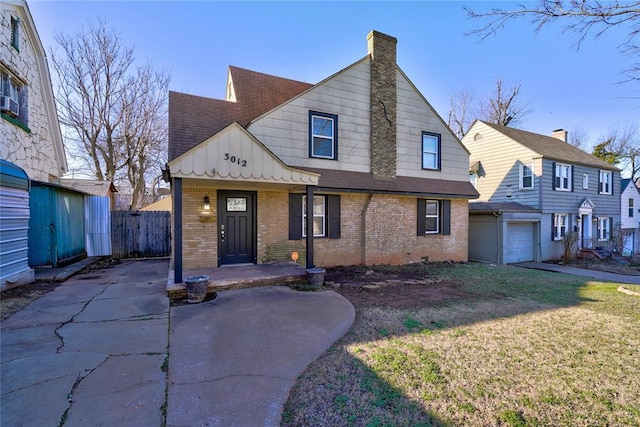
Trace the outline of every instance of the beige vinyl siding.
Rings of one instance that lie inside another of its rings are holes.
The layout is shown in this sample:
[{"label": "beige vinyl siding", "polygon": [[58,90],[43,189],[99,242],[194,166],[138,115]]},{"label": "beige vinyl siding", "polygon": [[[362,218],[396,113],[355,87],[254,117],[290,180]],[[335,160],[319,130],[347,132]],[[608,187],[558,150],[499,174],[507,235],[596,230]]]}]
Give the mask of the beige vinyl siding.
[{"label": "beige vinyl siding", "polygon": [[[306,92],[252,122],[248,128],[251,133],[289,166],[345,170],[360,172],[369,172],[370,168],[369,142],[370,134],[370,82],[369,75],[370,61],[368,59],[359,62],[327,79]],[[338,115],[338,161],[325,159],[309,158],[309,131],[308,116],[310,110]]]},{"label": "beige vinyl siding", "polygon": [[[536,153],[488,127],[482,123],[477,122],[463,139],[463,143],[470,152],[470,164],[480,161],[482,168],[477,181],[477,188],[480,194],[479,201],[502,202],[515,202],[535,208],[540,208],[540,185],[542,170],[541,160]],[[533,164],[534,180],[534,189],[520,189],[520,164]],[[478,141],[473,140],[476,134],[482,135],[482,139]]]},{"label": "beige vinyl siding", "polygon": [[[464,148],[453,135],[449,129],[442,121],[435,110],[420,95],[415,88],[401,73],[397,73],[397,175],[403,176],[460,181],[468,181],[468,154]],[[422,131],[437,133],[441,135],[441,171],[422,170]]]}]

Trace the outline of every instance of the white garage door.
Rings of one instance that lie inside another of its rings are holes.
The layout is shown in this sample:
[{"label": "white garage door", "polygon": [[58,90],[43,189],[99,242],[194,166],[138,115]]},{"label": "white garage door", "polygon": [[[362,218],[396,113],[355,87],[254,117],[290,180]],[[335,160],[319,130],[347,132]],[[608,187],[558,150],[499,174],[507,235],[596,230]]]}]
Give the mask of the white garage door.
[{"label": "white garage door", "polygon": [[505,262],[509,263],[533,261],[534,255],[533,223],[507,223],[507,246],[505,249]]}]

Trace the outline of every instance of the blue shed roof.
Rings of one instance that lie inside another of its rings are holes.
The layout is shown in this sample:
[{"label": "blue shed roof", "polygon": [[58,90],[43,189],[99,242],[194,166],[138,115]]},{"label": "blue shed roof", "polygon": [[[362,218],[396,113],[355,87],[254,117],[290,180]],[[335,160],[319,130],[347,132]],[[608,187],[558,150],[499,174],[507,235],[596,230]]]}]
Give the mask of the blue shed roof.
[{"label": "blue shed roof", "polygon": [[25,171],[18,166],[4,159],[0,159],[0,185],[2,186],[25,190],[29,191],[29,178]]}]

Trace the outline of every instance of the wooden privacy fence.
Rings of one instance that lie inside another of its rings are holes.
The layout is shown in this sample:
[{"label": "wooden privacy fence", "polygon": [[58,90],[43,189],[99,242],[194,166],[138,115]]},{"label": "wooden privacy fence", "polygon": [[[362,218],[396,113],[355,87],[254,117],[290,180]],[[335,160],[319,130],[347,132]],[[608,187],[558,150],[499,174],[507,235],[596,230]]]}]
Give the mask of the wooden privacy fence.
[{"label": "wooden privacy fence", "polygon": [[111,218],[112,255],[119,259],[128,258],[151,257],[160,257],[169,256],[171,252],[171,213],[166,211],[111,211]]}]

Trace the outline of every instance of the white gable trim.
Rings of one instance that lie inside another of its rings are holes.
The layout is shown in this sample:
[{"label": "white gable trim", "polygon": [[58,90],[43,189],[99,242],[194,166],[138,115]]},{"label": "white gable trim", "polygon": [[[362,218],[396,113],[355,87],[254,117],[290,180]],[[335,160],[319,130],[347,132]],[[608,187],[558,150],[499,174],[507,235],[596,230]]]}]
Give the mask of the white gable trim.
[{"label": "white gable trim", "polygon": [[243,182],[307,185],[318,185],[319,175],[314,173],[294,168],[288,166],[238,123],[234,123],[175,159],[169,163],[170,172],[172,177]]}]

